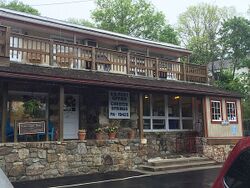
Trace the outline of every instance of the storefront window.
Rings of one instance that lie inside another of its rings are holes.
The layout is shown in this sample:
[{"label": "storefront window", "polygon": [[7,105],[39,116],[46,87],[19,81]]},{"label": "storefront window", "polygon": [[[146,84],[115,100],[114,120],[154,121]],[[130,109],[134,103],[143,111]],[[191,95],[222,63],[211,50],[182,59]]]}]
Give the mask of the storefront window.
[{"label": "storefront window", "polygon": [[192,111],[192,98],[190,97],[182,97],[181,101],[182,103],[182,117],[191,117],[193,116]]},{"label": "storefront window", "polygon": [[168,99],[168,116],[171,117],[179,117],[180,115],[179,107],[181,106],[179,104],[180,100],[180,96],[169,96]]},{"label": "storefront window", "polygon": [[143,96],[143,116],[150,116],[150,95],[146,94]]},{"label": "storefront window", "polygon": [[165,120],[160,120],[162,119],[158,120],[160,119],[153,119],[153,129],[157,129],[158,130],[162,129],[166,129],[165,124]]},{"label": "storefront window", "polygon": [[165,106],[164,95],[154,95],[152,96],[153,106],[153,114],[151,115],[156,116],[165,116]]},{"label": "storefront window", "polygon": [[[6,129],[6,133],[7,141],[13,141],[14,137],[14,128],[16,123],[22,122],[45,121],[46,121],[46,110],[47,106],[46,101],[46,95],[34,94],[24,93],[26,94],[18,93],[10,93],[8,103],[8,107],[9,117],[7,121]],[[37,138],[35,134],[34,136],[28,135],[18,135],[18,141],[22,140],[23,141],[28,141],[28,139],[31,141],[37,141]]]},{"label": "storefront window", "polygon": [[180,121],[177,119],[170,119],[169,122],[169,127],[170,131],[171,129],[175,130],[176,129],[180,129]]},{"label": "storefront window", "polygon": [[144,125],[144,130],[193,130],[193,116],[192,97],[185,97],[176,95],[168,96],[156,94],[148,94],[144,96],[143,102]]}]

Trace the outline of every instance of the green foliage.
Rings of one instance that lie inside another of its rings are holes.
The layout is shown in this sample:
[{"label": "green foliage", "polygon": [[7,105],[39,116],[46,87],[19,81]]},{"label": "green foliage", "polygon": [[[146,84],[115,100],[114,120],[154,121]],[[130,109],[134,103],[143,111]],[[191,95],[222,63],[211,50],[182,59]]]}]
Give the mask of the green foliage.
[{"label": "green foliage", "polygon": [[39,11],[36,9],[32,7],[21,2],[22,1],[15,0],[8,3],[6,1],[0,0],[0,7],[3,8],[9,9],[11,10],[15,10],[21,12],[23,12],[35,15],[40,15]]},{"label": "green foliage", "polygon": [[219,78],[215,83],[217,86],[223,89],[240,93],[243,95],[246,93],[246,89],[244,83],[242,83],[242,80],[238,77],[236,77],[233,75],[231,70],[224,70],[219,73]]},{"label": "green foliage", "polygon": [[30,116],[31,117],[35,118],[39,117],[40,107],[41,105],[39,101],[34,99],[31,99],[25,102],[24,103],[23,105],[24,109],[24,113]]},{"label": "green foliage", "polygon": [[96,27],[95,24],[87,20],[83,19],[69,18],[70,19],[66,20],[68,22],[79,25],[83,25],[83,26],[95,28]]},{"label": "green foliage", "polygon": [[137,37],[158,41],[165,42],[169,42],[177,44],[179,43],[178,41],[177,34],[173,28],[167,23],[165,17],[163,13],[156,10],[154,6],[146,0],[97,0],[96,3],[97,7],[92,13],[92,18],[96,23],[98,28],[99,28],[115,32]]},{"label": "green foliage", "polygon": [[250,21],[242,17],[234,17],[224,22],[220,32],[221,37],[220,40],[222,46],[225,50],[225,55],[224,53],[225,58],[230,58],[233,62],[233,76],[234,74],[236,69],[242,67],[246,66],[249,67],[249,57],[247,57],[250,52]]},{"label": "green foliage", "polygon": [[178,21],[178,31],[183,43],[189,49],[193,51],[193,53],[190,58],[192,63],[201,64],[205,64],[217,60],[220,53],[218,42],[218,38],[217,34],[223,20],[228,18],[230,14],[233,14],[234,10],[226,8],[220,8],[214,5],[204,3],[200,3],[200,4],[193,6],[188,7],[186,11],[179,16]]}]

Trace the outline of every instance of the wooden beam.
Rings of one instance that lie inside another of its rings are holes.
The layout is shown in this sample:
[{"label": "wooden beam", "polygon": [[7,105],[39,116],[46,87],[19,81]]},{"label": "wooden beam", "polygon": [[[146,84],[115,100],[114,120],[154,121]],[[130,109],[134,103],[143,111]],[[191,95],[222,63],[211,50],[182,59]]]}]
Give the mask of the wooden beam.
[{"label": "wooden beam", "polygon": [[49,92],[47,97],[46,98],[46,141],[50,140],[49,139],[48,133],[49,131],[49,102],[50,92]]},{"label": "wooden beam", "polygon": [[139,95],[139,131],[140,139],[143,139],[144,138],[143,127],[143,95],[141,92]]},{"label": "wooden beam", "polygon": [[62,141],[63,141],[63,133],[64,129],[63,131],[64,119],[64,86],[61,85],[60,87],[59,100],[59,140]]},{"label": "wooden beam", "polygon": [[8,84],[5,82],[4,81],[2,88],[2,117],[1,126],[2,124],[1,130],[2,142],[6,142],[6,132],[7,116],[7,108],[8,92]]}]

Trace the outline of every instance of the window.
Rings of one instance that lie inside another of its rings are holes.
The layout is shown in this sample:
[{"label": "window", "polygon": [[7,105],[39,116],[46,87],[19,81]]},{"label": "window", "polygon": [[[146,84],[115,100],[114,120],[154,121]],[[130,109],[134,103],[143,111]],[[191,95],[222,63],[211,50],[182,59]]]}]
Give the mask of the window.
[{"label": "window", "polygon": [[220,121],[222,120],[221,111],[221,101],[213,100],[211,100],[211,117],[212,121]]},{"label": "window", "polygon": [[144,129],[145,131],[174,130],[193,130],[193,118],[192,97],[184,97],[173,95],[168,96],[159,94],[145,94],[143,97],[143,109]]},{"label": "window", "polygon": [[248,149],[244,151],[243,151],[233,163],[231,167],[229,169],[224,178],[224,181],[225,187],[234,188],[245,188],[250,187],[250,164],[250,150]]},{"label": "window", "polygon": [[234,102],[226,102],[227,112],[227,120],[230,122],[236,122],[237,120],[236,105],[236,103]]}]

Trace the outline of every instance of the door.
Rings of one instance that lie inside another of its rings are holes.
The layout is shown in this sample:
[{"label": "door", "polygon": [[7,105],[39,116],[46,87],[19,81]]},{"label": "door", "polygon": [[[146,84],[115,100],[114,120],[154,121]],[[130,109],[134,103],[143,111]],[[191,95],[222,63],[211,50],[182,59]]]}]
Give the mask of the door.
[{"label": "door", "polygon": [[78,138],[79,120],[79,96],[75,95],[65,95],[64,108],[64,125],[63,138],[66,139],[76,139]]}]

